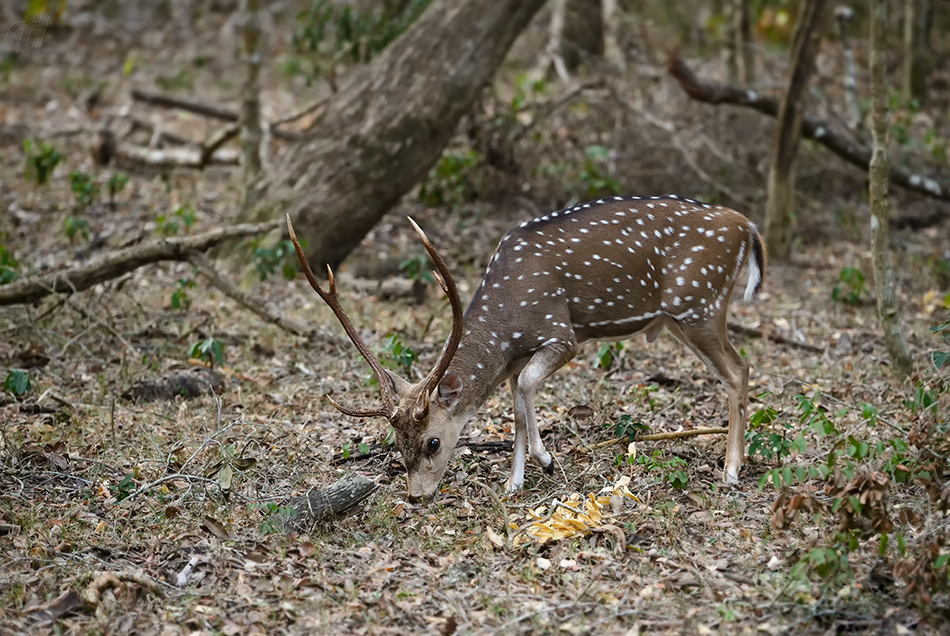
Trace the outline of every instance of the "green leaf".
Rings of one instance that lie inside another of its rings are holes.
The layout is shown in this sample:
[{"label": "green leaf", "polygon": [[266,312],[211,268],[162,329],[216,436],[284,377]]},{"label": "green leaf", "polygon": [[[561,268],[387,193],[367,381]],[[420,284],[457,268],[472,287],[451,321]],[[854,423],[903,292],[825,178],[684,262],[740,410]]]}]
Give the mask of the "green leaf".
[{"label": "green leaf", "polygon": [[22,396],[31,390],[31,384],[28,372],[21,369],[10,369],[4,383],[4,389],[9,393],[15,396]]},{"label": "green leaf", "polygon": [[950,360],[950,353],[946,352],[938,351],[933,351],[932,354],[933,362],[936,369],[939,369]]}]

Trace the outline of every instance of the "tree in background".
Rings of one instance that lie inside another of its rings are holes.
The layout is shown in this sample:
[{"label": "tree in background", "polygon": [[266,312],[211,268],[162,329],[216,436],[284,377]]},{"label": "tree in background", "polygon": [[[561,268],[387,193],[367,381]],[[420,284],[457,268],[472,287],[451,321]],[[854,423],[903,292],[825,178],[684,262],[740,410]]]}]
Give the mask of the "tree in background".
[{"label": "tree in background", "polygon": [[553,70],[562,81],[568,81],[571,75],[589,58],[599,58],[603,56],[605,45],[605,17],[603,9],[615,9],[615,2],[609,7],[602,7],[600,0],[555,0],[552,4],[548,44],[541,63],[542,71],[546,74]]},{"label": "tree in background", "polygon": [[[472,107],[483,86],[490,80],[514,41],[542,5],[545,0],[436,0],[407,31],[370,63],[352,73],[323,107],[322,114],[309,132],[266,171],[238,216],[237,222],[262,222],[288,212],[293,218],[298,235],[306,240],[309,259],[337,267],[379,220],[407,192],[424,177],[438,159],[460,120]],[[217,255],[239,264],[244,255],[232,245]]]},{"label": "tree in background", "polygon": [[888,177],[889,167],[888,144],[888,100],[885,76],[886,54],[887,0],[871,0],[870,60],[871,104],[873,151],[869,169],[869,189],[871,213],[871,244],[878,313],[883,325],[885,343],[895,370],[900,376],[907,376],[911,370],[911,358],[900,318],[899,307],[896,297],[894,275],[889,255],[889,186]]},{"label": "tree in background", "polygon": [[765,214],[765,239],[771,257],[779,261],[788,260],[790,253],[794,230],[792,220],[795,186],[794,166],[800,140],[803,105],[802,99],[813,71],[825,20],[831,3],[824,0],[805,0],[798,17],[793,37],[791,60],[791,68],[779,112],[768,184],[768,197]]}]

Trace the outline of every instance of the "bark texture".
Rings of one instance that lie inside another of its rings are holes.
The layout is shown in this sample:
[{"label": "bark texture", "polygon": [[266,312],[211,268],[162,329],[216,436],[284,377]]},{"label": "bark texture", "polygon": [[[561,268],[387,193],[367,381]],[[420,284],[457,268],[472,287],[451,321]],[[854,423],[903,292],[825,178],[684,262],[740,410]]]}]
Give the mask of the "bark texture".
[{"label": "bark texture", "polygon": [[245,81],[242,91],[241,116],[241,138],[246,198],[253,195],[250,191],[263,170],[263,132],[260,95],[261,43],[262,31],[260,23],[260,0],[243,0],[244,25],[242,30],[243,50],[245,69]]},{"label": "bark texture", "polygon": [[735,28],[738,47],[740,51],[741,75],[744,83],[751,84],[755,82],[755,57],[750,0],[732,0],[734,7]]},{"label": "bark texture", "polygon": [[217,229],[193,236],[156,239],[104,254],[84,264],[65,269],[20,279],[0,287],[0,306],[32,303],[55,293],[75,293],[117,277],[147,264],[167,260],[187,260],[190,253],[205,251],[227,240],[261,235],[277,228],[277,222],[261,224],[245,224]]},{"label": "bark texture", "polygon": [[601,6],[603,25],[603,54],[605,61],[615,69],[622,72],[626,70],[626,60],[620,44],[620,30],[621,18],[618,0],[602,0]]},{"label": "bark texture", "polygon": [[388,47],[373,63],[358,70],[328,103],[315,129],[276,162],[261,183],[254,200],[248,201],[238,218],[240,222],[266,221],[286,212],[292,215],[296,232],[307,241],[307,254],[312,263],[338,266],[385,213],[426,174],[439,157],[461,117],[470,110],[483,86],[489,81],[515,39],[545,0],[437,0],[406,33]]},{"label": "bark texture", "polygon": [[332,516],[342,514],[352,509],[364,500],[378,488],[377,484],[359,473],[351,472],[336,482],[321,490],[312,490],[305,494],[290,500],[286,506],[294,510],[283,518],[283,527],[285,532],[297,531],[306,532],[316,523]]},{"label": "bark texture", "polygon": [[795,27],[791,60],[791,70],[779,111],[776,135],[768,183],[768,197],[765,216],[765,238],[770,256],[778,260],[788,260],[793,237],[792,210],[794,200],[795,182],[794,166],[799,144],[803,105],[802,97],[814,68],[814,62],[820,45],[822,20],[830,3],[825,0],[805,0]]},{"label": "bark texture", "polygon": [[876,291],[878,312],[882,323],[885,343],[894,369],[902,377],[909,375],[912,366],[909,350],[900,319],[900,312],[895,290],[895,282],[889,254],[889,246],[888,135],[888,116],[887,89],[885,81],[887,10],[887,0],[871,0],[870,66],[873,150],[869,171],[870,184],[869,189],[871,213],[871,243],[874,279]]},{"label": "bark texture", "polygon": [[579,68],[587,58],[602,56],[604,51],[604,32],[603,9],[600,0],[552,0],[548,45],[541,63],[542,70],[545,74],[552,70],[563,81],[569,81],[571,74]]}]

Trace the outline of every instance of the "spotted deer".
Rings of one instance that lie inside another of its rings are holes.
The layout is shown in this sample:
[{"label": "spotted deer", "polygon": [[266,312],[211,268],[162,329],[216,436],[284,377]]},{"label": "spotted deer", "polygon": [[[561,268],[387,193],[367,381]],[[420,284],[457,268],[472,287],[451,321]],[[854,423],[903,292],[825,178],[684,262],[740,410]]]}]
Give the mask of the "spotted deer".
[{"label": "spotted deer", "polygon": [[745,217],[731,209],[674,196],[650,197],[617,196],[581,204],[527,221],[505,234],[490,260],[485,275],[464,315],[456,286],[446,264],[419,226],[409,218],[437,269],[439,282],[449,299],[453,314],[452,331],[433,370],[420,382],[412,383],[382,368],[340,306],[330,268],[328,292],[317,283],[287,217],[289,234],[309,283],[333,311],[378,380],[382,407],[354,410],[331,401],[342,413],[356,417],[381,416],[389,419],[407,471],[410,501],[434,497],[462,430],[498,385],[508,379],[514,403],[514,457],[507,488],[511,492],[523,486],[527,451],[551,475],[555,462],[541,440],[533,402],[540,385],[575,356],[581,343],[594,340],[620,340],[642,331],[652,342],[665,327],[698,356],[726,387],[729,404],[729,426],[723,480],[735,483],[744,459],[748,364],[735,350],[727,337],[727,308],[743,264],[750,263],[745,299],[750,302],[762,285],[767,255],[757,228]]}]

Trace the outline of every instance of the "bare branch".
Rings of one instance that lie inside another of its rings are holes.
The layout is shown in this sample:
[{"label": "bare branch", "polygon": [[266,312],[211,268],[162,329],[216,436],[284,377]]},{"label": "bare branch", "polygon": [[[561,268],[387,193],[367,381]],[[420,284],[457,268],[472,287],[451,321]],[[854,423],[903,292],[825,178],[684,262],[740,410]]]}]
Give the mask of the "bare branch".
[{"label": "bare branch", "polygon": [[[730,104],[744,106],[773,117],[778,114],[778,102],[775,98],[759,96],[754,90],[725,85],[698,78],[682,60],[672,59],[669,66],[669,71],[686,93],[696,100],[712,104]],[[806,115],[802,120],[802,137],[814,140],[823,145],[840,157],[863,170],[868,170],[871,157],[871,149],[837,131],[826,122]],[[950,179],[912,172],[892,162],[889,171],[889,179],[895,184],[937,199],[950,201]]]},{"label": "bare branch", "polygon": [[105,253],[85,264],[21,279],[0,287],[0,306],[33,303],[53,293],[75,293],[109,280],[148,264],[168,260],[187,260],[189,252],[202,252],[224,241],[263,234],[278,228],[278,222],[257,224],[242,224],[230,227],[220,228],[192,236],[155,239],[126,248]]}]

